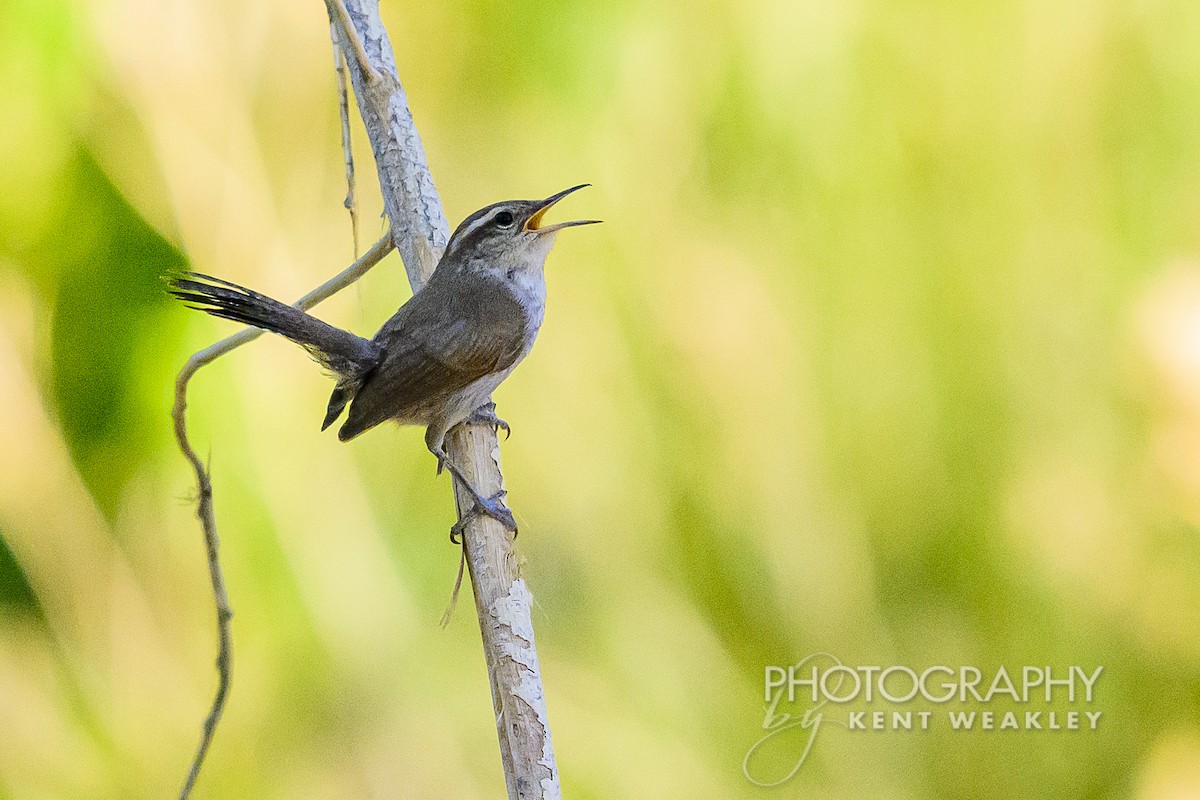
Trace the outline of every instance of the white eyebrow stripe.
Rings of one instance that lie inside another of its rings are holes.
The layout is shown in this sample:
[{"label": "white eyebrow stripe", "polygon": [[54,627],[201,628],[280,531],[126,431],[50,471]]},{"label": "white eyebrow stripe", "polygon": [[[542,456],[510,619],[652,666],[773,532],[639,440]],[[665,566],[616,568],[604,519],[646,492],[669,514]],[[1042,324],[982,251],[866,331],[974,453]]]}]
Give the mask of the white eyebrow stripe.
[{"label": "white eyebrow stripe", "polygon": [[491,222],[497,213],[506,209],[502,207],[493,210],[479,219],[473,222],[455,238],[454,244],[464,240],[481,227]]}]

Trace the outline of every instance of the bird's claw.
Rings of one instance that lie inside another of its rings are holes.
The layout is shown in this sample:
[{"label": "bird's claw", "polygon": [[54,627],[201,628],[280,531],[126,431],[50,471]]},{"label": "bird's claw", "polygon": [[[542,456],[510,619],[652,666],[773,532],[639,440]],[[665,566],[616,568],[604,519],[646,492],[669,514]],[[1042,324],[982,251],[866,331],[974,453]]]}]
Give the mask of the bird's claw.
[{"label": "bird's claw", "polygon": [[511,435],[511,427],[505,420],[497,416],[495,412],[496,407],[494,402],[489,402],[482,405],[473,412],[468,419],[468,422],[472,423],[492,425],[497,431],[504,430],[506,441]]},{"label": "bird's claw", "polygon": [[515,534],[517,530],[517,524],[511,511],[501,502],[507,492],[501,489],[488,498],[476,497],[473,507],[457,522],[450,528],[450,539],[453,544],[460,544],[467,525],[475,516],[485,515],[491,517],[499,522]]},{"label": "bird's claw", "polygon": [[450,541],[453,545],[458,545],[462,543],[462,537],[466,527],[467,522],[472,518],[473,514],[467,514],[452,525],[449,535]]}]

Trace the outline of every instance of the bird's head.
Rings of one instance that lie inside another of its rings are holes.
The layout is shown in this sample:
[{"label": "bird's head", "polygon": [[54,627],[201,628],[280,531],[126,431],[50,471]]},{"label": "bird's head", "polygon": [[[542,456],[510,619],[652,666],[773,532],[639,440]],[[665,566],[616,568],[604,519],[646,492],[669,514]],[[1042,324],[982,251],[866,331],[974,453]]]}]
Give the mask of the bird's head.
[{"label": "bird's head", "polygon": [[564,197],[588,185],[582,184],[562,191],[541,200],[512,200],[495,203],[471,214],[460,224],[451,237],[438,268],[447,263],[466,270],[523,269],[541,269],[558,231],[571,227],[597,223],[601,220],[577,220],[546,225],[542,223],[546,212]]}]

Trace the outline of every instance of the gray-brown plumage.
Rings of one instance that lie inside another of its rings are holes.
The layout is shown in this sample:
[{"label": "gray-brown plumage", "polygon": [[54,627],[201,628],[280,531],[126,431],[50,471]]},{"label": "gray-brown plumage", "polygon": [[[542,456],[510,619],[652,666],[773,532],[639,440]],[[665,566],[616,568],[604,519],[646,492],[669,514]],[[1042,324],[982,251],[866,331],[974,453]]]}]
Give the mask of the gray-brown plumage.
[{"label": "gray-brown plumage", "polygon": [[442,422],[452,424],[476,407],[454,410],[456,396],[482,379],[508,371],[527,353],[541,319],[540,308],[527,308],[509,288],[497,281],[469,276],[449,275],[432,281],[422,292],[425,302],[405,304],[383,327],[370,342],[383,354],[380,361],[354,393],[349,414],[338,435],[344,442],[388,419],[429,425]]},{"label": "gray-brown plumage", "polygon": [[438,459],[438,469],[447,468],[472,493],[479,511],[493,516],[515,530],[515,522],[498,495],[484,499],[446,457],[443,438],[451,427],[472,417],[508,427],[483,406],[498,385],[530,351],[543,319],[545,299],[544,263],[558,229],[597,222],[589,219],[543,226],[540,219],[554,203],[583,186],[576,186],[539,201],[505,201],[477,211],[458,226],[430,280],[383,325],[370,341],[323,322],[302,311],[235,284],[195,272],[169,278],[172,295],[207,313],[275,332],[301,345],[337,379],[321,429],[331,426],[349,405],[347,417],[338,432],[339,439],[345,442],[385,421],[426,426],[426,444]]}]

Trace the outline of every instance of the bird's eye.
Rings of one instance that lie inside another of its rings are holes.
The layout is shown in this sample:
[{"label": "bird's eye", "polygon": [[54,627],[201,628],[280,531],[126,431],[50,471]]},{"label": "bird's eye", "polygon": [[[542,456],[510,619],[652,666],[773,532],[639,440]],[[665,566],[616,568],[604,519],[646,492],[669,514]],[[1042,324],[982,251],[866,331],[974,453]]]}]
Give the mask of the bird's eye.
[{"label": "bird's eye", "polygon": [[505,228],[511,227],[514,222],[513,214],[507,211],[500,211],[494,216],[493,220],[498,227]]}]

